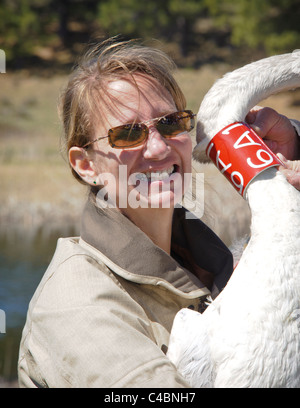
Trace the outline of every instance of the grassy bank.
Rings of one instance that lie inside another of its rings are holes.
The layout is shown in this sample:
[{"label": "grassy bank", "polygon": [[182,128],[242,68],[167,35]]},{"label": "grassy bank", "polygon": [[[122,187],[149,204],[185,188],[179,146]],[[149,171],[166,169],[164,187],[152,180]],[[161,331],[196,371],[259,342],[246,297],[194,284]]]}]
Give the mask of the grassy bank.
[{"label": "grassy bank", "polygon": [[60,225],[74,222],[85,193],[83,188],[73,180],[66,164],[60,153],[59,137],[61,132],[57,112],[57,98],[65,78],[61,77],[48,78],[28,77],[22,75],[13,75],[5,74],[0,77],[1,82],[0,105],[0,170],[1,174],[0,185],[0,209],[1,231],[12,228],[24,228],[33,230],[42,225],[48,225],[52,229],[56,224]]}]

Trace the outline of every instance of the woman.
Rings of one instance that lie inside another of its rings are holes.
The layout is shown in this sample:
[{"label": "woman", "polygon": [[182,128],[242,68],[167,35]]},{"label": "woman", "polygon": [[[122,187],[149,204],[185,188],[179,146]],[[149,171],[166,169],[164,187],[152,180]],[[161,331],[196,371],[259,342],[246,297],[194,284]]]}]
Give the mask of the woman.
[{"label": "woman", "polygon": [[[59,239],[55,255],[30,304],[21,344],[19,363],[19,380],[22,387],[184,387],[188,386],[165,355],[173,319],[178,310],[184,307],[201,310],[206,294],[218,295],[228,280],[233,270],[231,253],[217,237],[198,219],[189,220],[184,208],[174,208],[185,191],[185,175],[191,173],[191,159],[192,145],[189,132],[193,127],[194,115],[186,110],[185,99],[171,73],[173,65],[163,52],[128,42],[105,41],[88,52],[73,73],[62,97],[62,115],[69,161],[75,177],[90,187],[90,195],[82,216],[81,236],[77,238]],[[289,120],[273,111],[260,110],[249,115],[249,121],[263,130],[261,135],[278,141],[277,132],[284,130],[284,148],[277,149],[291,159],[297,158],[297,135]]]}]

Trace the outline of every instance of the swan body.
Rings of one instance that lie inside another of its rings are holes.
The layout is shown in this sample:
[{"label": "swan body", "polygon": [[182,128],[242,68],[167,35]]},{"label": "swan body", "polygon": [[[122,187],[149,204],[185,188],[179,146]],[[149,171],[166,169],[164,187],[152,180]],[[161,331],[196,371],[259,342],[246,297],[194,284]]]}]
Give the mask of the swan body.
[{"label": "swan body", "polygon": [[[183,308],[175,317],[169,344],[168,356],[192,387],[300,387],[300,192],[288,183],[285,178],[276,168],[272,167],[259,174],[249,185],[246,196],[251,212],[251,238],[230,280],[219,296],[211,302],[203,314]],[[226,75],[215,84],[205,97],[198,112],[197,137],[198,144],[194,151],[194,158],[204,161],[206,147],[214,135],[221,129],[231,123],[243,120],[250,109],[259,102],[273,93],[300,86],[300,51],[269,58],[255,62]]]}]

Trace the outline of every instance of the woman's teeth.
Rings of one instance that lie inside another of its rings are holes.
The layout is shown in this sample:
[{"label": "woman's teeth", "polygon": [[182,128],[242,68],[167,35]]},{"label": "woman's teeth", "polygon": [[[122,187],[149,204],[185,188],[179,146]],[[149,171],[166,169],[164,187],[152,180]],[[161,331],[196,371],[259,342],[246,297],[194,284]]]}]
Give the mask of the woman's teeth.
[{"label": "woman's teeth", "polygon": [[174,170],[174,166],[172,165],[170,168],[162,171],[150,172],[142,173],[138,173],[136,174],[136,178],[137,180],[146,181],[161,181],[170,177]]}]

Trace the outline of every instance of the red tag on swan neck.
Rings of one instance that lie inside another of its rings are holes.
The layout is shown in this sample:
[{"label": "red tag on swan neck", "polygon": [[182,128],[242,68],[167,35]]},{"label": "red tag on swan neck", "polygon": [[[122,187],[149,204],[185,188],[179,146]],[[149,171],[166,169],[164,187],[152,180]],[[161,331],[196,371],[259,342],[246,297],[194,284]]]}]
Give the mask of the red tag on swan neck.
[{"label": "red tag on swan neck", "polygon": [[206,151],[207,156],[209,157],[220,171],[231,183],[238,192],[244,197],[249,183],[261,172],[270,167],[278,166],[283,164],[275,154],[271,151],[257,134],[253,130],[250,126],[242,122],[237,122],[227,126],[215,135],[208,145]]}]

